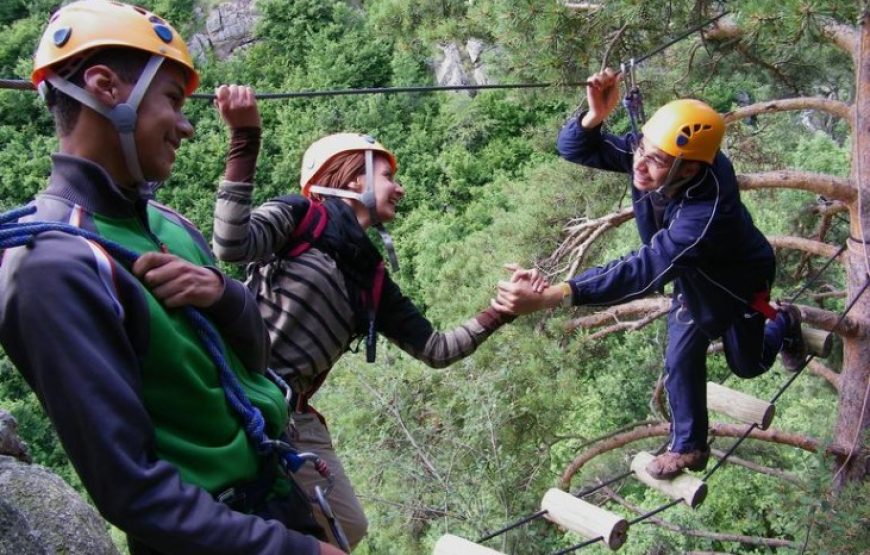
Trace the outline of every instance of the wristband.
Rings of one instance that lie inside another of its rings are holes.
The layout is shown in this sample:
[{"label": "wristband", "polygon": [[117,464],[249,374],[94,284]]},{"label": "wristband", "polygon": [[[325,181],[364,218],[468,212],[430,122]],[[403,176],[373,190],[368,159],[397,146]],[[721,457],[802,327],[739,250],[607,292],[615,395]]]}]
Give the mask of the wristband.
[{"label": "wristband", "polygon": [[559,286],[562,292],[562,296],[561,305],[568,307],[573,305],[573,290],[568,282],[560,282]]}]

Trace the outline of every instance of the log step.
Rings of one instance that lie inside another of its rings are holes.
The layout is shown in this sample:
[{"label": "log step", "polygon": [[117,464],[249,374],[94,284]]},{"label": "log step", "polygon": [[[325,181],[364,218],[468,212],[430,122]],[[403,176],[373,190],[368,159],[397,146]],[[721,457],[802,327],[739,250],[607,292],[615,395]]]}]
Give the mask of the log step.
[{"label": "log step", "polygon": [[765,430],[770,426],[775,414],[775,406],[767,401],[760,400],[747,394],[734,390],[713,382],[707,382],[707,409],[724,414],[746,424],[757,424],[761,430]]},{"label": "log step", "polygon": [[627,538],[628,524],[624,518],[611,512],[584,501],[568,493],[553,487],[544,496],[541,503],[541,509],[547,511],[545,518],[588,539],[602,538],[605,544],[612,550],[616,550],[624,544]]},{"label": "log step", "polygon": [[807,348],[807,352],[821,358],[828,358],[832,349],[832,334],[826,331],[813,328],[803,327],[802,332],[803,339]]},{"label": "log step", "polygon": [[433,555],[504,555],[500,552],[451,534],[445,534],[439,539],[434,548]]},{"label": "log step", "polygon": [[641,451],[632,459],[631,469],[639,481],[673,499],[680,499],[690,507],[694,509],[703,502],[707,494],[707,483],[684,472],[670,480],[659,480],[651,476],[644,468],[654,459],[653,455],[647,452]]}]

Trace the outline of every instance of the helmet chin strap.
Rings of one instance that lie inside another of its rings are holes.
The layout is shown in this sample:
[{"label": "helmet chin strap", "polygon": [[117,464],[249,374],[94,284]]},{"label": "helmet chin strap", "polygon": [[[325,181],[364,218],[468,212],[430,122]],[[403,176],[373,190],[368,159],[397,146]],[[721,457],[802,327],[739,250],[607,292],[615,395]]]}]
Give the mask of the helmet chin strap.
[{"label": "helmet chin strap", "polygon": [[677,178],[677,174],[679,171],[683,161],[680,157],[675,159],[664,180],[662,185],[657,188],[656,192],[669,197],[677,192],[692,176],[681,178]]},{"label": "helmet chin strap", "polygon": [[139,162],[134,135],[138,118],[137,111],[142,99],[165,58],[154,54],[148,61],[127,100],[110,109],[83,88],[54,73],[49,73],[46,79],[52,86],[102,115],[110,121],[118,133],[123,154],[127,168],[138,187],[144,192],[151,192],[151,187],[146,181]]},{"label": "helmet chin strap", "polygon": [[351,199],[363,204],[368,210],[370,223],[377,231],[385,247],[392,271],[397,272],[399,268],[393,240],[377,214],[377,201],[374,189],[374,167],[373,154],[372,150],[365,150],[365,164],[366,188],[362,194],[343,189],[313,185],[309,188],[309,192],[321,195]]}]

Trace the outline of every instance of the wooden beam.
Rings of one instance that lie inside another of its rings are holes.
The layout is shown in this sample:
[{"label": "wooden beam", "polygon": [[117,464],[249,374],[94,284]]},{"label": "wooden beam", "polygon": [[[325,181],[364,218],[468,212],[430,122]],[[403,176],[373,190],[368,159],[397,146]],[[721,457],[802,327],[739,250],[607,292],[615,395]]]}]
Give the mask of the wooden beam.
[{"label": "wooden beam", "polygon": [[612,550],[616,550],[624,544],[627,538],[628,522],[622,517],[578,498],[566,492],[556,488],[551,488],[544,496],[541,503],[541,509],[547,511],[545,518],[588,539],[602,538],[605,544]]},{"label": "wooden beam", "polygon": [[653,477],[646,471],[646,467],[655,457],[650,453],[641,451],[632,459],[631,469],[639,481],[673,499],[679,499],[693,509],[700,505],[707,496],[707,484],[697,478],[683,472],[671,480],[660,480]]},{"label": "wooden beam", "polygon": [[756,424],[762,430],[768,429],[775,414],[775,409],[774,405],[766,401],[758,399],[752,396],[729,388],[713,382],[707,382],[707,405],[709,410],[724,414],[746,424]]}]

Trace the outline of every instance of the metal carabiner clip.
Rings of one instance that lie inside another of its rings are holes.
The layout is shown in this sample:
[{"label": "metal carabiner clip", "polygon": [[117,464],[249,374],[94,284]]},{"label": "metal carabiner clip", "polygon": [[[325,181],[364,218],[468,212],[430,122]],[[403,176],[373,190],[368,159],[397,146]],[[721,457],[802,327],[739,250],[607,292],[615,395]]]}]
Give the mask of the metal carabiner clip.
[{"label": "metal carabiner clip", "polygon": [[332,481],[334,480],[330,477],[328,489],[325,492],[319,485],[315,486],[315,500],[328,523],[335,539],[341,549],[347,553],[351,552],[350,546],[346,536],[343,531],[341,525],[335,516],[327,499],[328,492],[332,487]]}]

